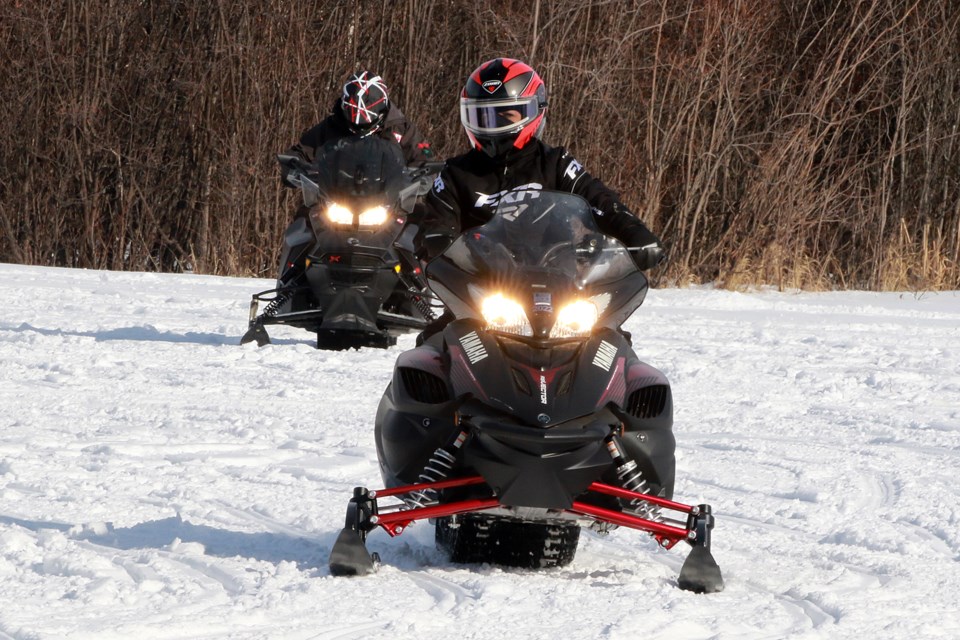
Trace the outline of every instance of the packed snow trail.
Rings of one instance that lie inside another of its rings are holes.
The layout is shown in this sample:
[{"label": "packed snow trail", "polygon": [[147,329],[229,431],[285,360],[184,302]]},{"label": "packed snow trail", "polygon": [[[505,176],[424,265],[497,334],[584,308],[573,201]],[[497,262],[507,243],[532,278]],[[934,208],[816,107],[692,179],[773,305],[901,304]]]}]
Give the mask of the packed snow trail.
[{"label": "packed snow trail", "polygon": [[726,591],[701,597],[675,588],[686,546],[663,552],[642,533],[621,528],[605,538],[584,532],[575,562],[566,568],[540,572],[449,564],[434,547],[432,527],[420,522],[395,540],[376,530],[367,545],[384,559],[378,574],[362,579],[333,579],[325,564],[354,485],[380,486],[371,424],[397,355],[414,343],[407,335],[396,348],[339,353],[316,351],[309,333],[273,328],[274,345],[240,347],[250,294],[270,287],[265,280],[107,272],[0,265],[0,283],[6,299],[0,321],[0,638],[424,638],[586,638],[957,638],[960,630],[960,292],[922,294],[729,292],[707,288],[654,290],[627,324],[639,356],[664,371],[673,384],[678,458],[676,498],[687,503],[709,502],[715,508],[714,552],[726,579]]}]

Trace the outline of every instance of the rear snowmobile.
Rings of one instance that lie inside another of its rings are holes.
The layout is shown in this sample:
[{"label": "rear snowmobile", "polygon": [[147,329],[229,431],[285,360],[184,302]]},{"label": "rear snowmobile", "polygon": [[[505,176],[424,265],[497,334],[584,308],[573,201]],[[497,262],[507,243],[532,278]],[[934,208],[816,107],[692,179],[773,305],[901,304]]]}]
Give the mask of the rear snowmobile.
[{"label": "rear snowmobile", "polygon": [[270,342],[266,327],[279,324],[302,328],[317,334],[317,348],[334,349],[393,346],[398,335],[422,329],[434,316],[430,295],[411,247],[415,229],[406,222],[419,194],[429,187],[428,169],[407,169],[398,146],[376,137],[337,139],[318,150],[314,164],[306,164],[297,156],[278,155],[278,161],[289,169],[288,179],[301,188],[306,215],[298,215],[285,231],[276,288],[253,295],[248,330],[241,339],[241,345],[255,340],[261,346]]},{"label": "rear snowmobile", "polygon": [[376,416],[375,439],[385,489],[356,488],[348,506],[345,525],[332,550],[328,565],[335,576],[372,573],[379,559],[366,551],[365,537],[378,526],[394,537],[417,519],[434,522],[436,542],[456,562],[482,562],[530,568],[564,566],[573,560],[582,526],[603,534],[619,526],[647,532],[668,550],[680,541],[692,547],[679,575],[679,587],[696,592],[722,591],[722,574],[711,553],[712,511],[708,504],[688,505],[673,501],[675,464],[672,394],[663,373],[638,359],[620,326],[642,303],[649,285],[625,246],[597,230],[589,204],[578,196],[544,191],[508,192],[490,223],[467,231],[427,267],[427,282],[456,318],[417,348],[401,354]]}]

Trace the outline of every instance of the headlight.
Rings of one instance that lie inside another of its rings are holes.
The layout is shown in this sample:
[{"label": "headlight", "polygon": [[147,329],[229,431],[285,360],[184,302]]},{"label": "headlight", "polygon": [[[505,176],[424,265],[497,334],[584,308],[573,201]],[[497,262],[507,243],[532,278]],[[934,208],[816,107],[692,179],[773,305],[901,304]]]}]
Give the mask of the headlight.
[{"label": "headlight", "polygon": [[387,209],[382,206],[375,206],[360,213],[358,222],[360,226],[379,226],[386,222],[388,215]]},{"label": "headlight", "polygon": [[501,294],[495,294],[485,298],[481,304],[481,312],[490,330],[499,331],[528,336],[532,335],[532,329],[522,305],[513,300],[506,298]]},{"label": "headlight", "polygon": [[353,214],[351,210],[344,206],[336,203],[330,203],[327,208],[325,214],[328,220],[334,224],[349,225],[353,225]]},{"label": "headlight", "polygon": [[556,321],[550,334],[550,338],[582,337],[589,334],[598,318],[598,309],[594,303],[586,300],[577,300],[565,306],[558,312]]}]

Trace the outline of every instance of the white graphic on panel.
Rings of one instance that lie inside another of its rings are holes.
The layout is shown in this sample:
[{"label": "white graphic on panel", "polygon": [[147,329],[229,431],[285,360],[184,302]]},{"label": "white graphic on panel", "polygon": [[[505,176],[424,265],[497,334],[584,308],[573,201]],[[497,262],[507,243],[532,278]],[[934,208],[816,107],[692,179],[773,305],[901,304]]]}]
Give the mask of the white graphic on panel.
[{"label": "white graphic on panel", "polygon": [[475,330],[461,337],[460,342],[470,363],[475,364],[487,357],[487,353]]},{"label": "white graphic on panel", "polygon": [[601,341],[592,363],[592,364],[606,371],[610,370],[617,352],[617,348],[613,345],[605,341]]}]

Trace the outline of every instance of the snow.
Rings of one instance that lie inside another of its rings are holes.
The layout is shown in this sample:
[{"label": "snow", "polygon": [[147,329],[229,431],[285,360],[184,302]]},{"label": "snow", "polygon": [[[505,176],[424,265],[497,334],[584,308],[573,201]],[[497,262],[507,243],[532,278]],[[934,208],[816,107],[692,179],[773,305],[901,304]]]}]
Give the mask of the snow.
[{"label": "snow", "polygon": [[393,349],[337,353],[314,350],[309,333],[273,328],[274,345],[241,345],[250,294],[270,287],[270,280],[107,272],[0,265],[0,497],[0,638],[500,638],[929,638],[960,638],[960,292],[918,294],[731,292],[706,288],[654,290],[626,326],[641,357],[666,373],[674,388],[678,465],[676,499],[713,505],[718,520],[712,543],[727,584],[720,594],[694,595],[675,587],[686,545],[665,552],[641,532],[621,528],[605,538],[584,531],[577,557],[569,567],[541,572],[449,563],[434,547],[432,527],[420,522],[394,540],[378,529],[368,543],[384,560],[377,575],[334,579],[325,565],[354,485],[380,486],[372,433],[373,416],[397,355],[414,342],[408,335]]}]

